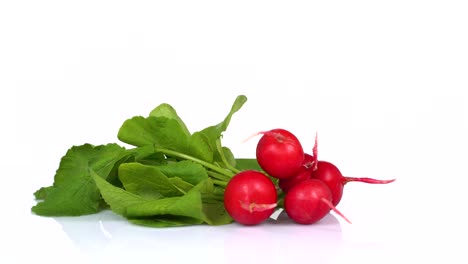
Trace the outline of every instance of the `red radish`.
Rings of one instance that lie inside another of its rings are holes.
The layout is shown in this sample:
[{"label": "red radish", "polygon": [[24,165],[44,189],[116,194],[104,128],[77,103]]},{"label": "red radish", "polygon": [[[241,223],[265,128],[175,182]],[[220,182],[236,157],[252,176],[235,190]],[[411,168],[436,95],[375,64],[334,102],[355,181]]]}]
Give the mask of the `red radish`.
[{"label": "red radish", "polygon": [[259,134],[264,134],[257,144],[256,153],[257,161],[262,169],[271,176],[280,179],[291,177],[297,174],[301,169],[304,159],[304,152],[302,146],[296,136],[290,132],[284,129],[273,129],[269,131],[256,133]]},{"label": "red radish", "polygon": [[295,176],[279,180],[278,184],[282,191],[286,193],[294,186],[302,182],[311,178],[311,171],[308,169],[303,168],[305,169],[302,170],[296,175]]},{"label": "red radish", "polygon": [[247,170],[239,173],[232,177],[226,187],[224,194],[224,206],[229,215],[237,222],[246,225],[255,225],[264,221],[270,217],[274,211],[277,204],[277,193],[274,183],[264,174],[258,171],[252,170]]},{"label": "red radish", "polygon": [[386,184],[395,181],[395,179],[387,180],[381,180],[369,178],[344,177],[338,168],[333,164],[329,162],[325,161],[318,161],[316,170],[312,172],[312,178],[320,180],[326,184],[330,189],[332,193],[332,202],[334,206],[338,205],[343,195],[343,190],[346,183],[354,181],[374,184]]},{"label": "red radish", "polygon": [[331,190],[327,186],[327,185],[319,180],[313,179],[309,179],[292,187],[286,194],[284,201],[284,208],[287,214],[291,219],[300,224],[311,224],[320,220],[332,210],[339,215],[344,218],[347,222],[351,223],[344,215],[335,208],[331,202],[332,196]]},{"label": "red radish", "polygon": [[315,157],[307,153],[305,153],[304,156],[303,167],[307,169],[309,169],[313,167],[315,161]]},{"label": "red radish", "polygon": [[310,178],[311,177],[313,162],[314,162],[314,158],[312,155],[305,153],[303,164],[301,169],[295,176],[287,178],[281,179],[277,182],[279,186],[283,192],[287,192],[290,189],[297,184]]}]

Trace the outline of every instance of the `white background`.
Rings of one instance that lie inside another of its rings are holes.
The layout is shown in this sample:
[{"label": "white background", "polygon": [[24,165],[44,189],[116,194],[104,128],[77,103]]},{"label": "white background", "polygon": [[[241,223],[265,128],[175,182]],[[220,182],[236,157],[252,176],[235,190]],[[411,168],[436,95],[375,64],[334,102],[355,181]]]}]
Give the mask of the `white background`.
[{"label": "white background", "polygon": [[[139,1],[10,1],[0,2],[0,51],[1,179],[1,263],[18,263],[22,261],[84,263],[108,261],[127,263],[134,259],[159,263],[180,262],[241,263],[250,261],[317,263],[392,263],[431,260],[466,264],[466,194],[468,131],[468,4],[464,1]],[[222,142],[239,157],[254,157],[256,138],[246,143],[240,142],[254,132],[280,127],[295,132],[307,152],[311,151],[315,131],[319,136],[319,157],[336,164],[345,175],[398,180],[390,185],[369,185],[354,183],[347,185],[339,209],[353,221],[351,225],[332,215],[313,226],[296,225],[284,218],[248,228],[234,224],[221,227],[202,226],[171,229],[156,229],[136,227],[110,212],[78,218],[43,218],[31,214],[30,209],[35,203],[32,193],[40,187],[51,184],[60,159],[69,147],[85,143],[100,144],[117,142],[117,131],[124,120],[137,115],[145,115],[161,102],[171,103],[193,132],[222,121],[239,93],[248,96],[248,102],[233,118]]]}]

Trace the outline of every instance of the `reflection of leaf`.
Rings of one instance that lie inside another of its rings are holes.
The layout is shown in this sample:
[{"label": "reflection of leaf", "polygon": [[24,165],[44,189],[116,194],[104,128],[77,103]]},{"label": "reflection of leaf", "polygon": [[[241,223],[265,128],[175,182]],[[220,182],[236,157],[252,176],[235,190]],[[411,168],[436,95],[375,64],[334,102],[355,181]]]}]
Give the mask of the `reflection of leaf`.
[{"label": "reflection of leaf", "polygon": [[200,220],[195,218],[179,216],[172,216],[168,215],[166,216],[159,216],[158,218],[142,219],[128,219],[129,222],[139,225],[150,227],[168,227],[185,226],[201,224]]}]

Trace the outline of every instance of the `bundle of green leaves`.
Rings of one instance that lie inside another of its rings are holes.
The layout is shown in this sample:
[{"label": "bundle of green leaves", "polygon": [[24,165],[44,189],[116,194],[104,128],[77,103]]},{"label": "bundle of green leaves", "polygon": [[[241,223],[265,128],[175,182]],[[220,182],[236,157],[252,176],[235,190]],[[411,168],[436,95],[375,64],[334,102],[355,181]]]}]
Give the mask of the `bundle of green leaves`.
[{"label": "bundle of green leaves", "polygon": [[248,99],[241,94],[235,100],[229,113],[222,122],[191,134],[173,107],[166,103],[160,104],[145,117],[137,116],[125,121],[118,131],[118,140],[135,147],[127,148],[115,143],[96,146],[89,144],[71,147],[62,158],[55,175],[53,185],[41,188],[34,193],[38,203],[32,207],[32,212],[42,216],[77,216],[96,213],[100,211],[109,209],[136,224],[156,227],[179,226],[200,224],[219,225],[231,223],[232,219],[225,210],[223,203],[224,189],[231,177],[243,169],[260,169],[255,159],[236,159],[228,147],[221,145],[222,134],[226,130],[234,113],[238,111]]}]

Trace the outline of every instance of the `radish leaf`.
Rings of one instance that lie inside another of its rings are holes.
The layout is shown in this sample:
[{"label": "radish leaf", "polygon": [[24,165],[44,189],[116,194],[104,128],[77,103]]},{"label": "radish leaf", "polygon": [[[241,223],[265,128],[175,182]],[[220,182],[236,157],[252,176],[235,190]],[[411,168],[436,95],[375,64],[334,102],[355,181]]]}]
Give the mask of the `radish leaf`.
[{"label": "radish leaf", "polygon": [[75,146],[68,150],[64,157],[62,157],[60,164],[55,176],[53,186],[37,191],[36,196],[45,200],[32,207],[33,212],[39,215],[52,216],[62,216],[67,215],[72,216],[96,213],[99,209],[100,196],[97,188],[90,176],[89,169],[92,169],[107,178],[116,164],[123,158],[128,155],[123,148],[115,144],[96,146],[97,147],[87,144],[80,146]]}]

